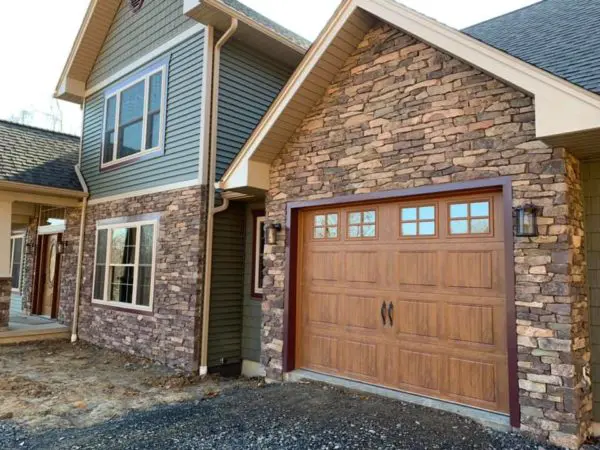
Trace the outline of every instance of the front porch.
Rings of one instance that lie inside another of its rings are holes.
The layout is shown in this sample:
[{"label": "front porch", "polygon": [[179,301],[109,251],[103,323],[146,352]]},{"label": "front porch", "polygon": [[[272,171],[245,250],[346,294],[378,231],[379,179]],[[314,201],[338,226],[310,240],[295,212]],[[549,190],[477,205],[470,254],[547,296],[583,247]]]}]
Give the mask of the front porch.
[{"label": "front porch", "polygon": [[0,345],[6,345],[27,342],[66,339],[70,338],[70,333],[69,328],[64,325],[59,324],[57,320],[39,316],[29,316],[22,313],[11,311],[9,318],[8,328],[0,332]]}]

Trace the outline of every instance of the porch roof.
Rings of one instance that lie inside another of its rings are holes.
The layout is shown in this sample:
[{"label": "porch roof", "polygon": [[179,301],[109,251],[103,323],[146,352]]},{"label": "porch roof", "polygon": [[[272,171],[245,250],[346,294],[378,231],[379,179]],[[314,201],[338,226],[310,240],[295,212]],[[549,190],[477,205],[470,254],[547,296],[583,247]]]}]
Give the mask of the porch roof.
[{"label": "porch roof", "polygon": [[80,139],[79,137],[4,121],[0,121],[0,181],[4,186],[8,182],[69,191],[82,194],[84,190],[77,174],[75,166],[78,162],[79,145]]}]

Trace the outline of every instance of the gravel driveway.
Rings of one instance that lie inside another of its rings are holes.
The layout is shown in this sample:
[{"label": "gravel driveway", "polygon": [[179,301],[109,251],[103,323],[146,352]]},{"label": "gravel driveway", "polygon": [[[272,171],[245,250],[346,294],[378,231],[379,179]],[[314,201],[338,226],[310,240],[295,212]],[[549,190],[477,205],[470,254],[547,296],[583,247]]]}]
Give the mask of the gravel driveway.
[{"label": "gravel driveway", "polygon": [[30,434],[0,421],[0,448],[7,449],[252,449],[489,449],[537,449],[544,448],[518,435],[501,433],[484,428],[469,420],[452,414],[378,397],[316,384],[284,384],[257,388],[240,388],[225,392],[220,397],[168,406],[159,406],[149,411],[135,412],[103,424],[83,429],[53,430]]}]

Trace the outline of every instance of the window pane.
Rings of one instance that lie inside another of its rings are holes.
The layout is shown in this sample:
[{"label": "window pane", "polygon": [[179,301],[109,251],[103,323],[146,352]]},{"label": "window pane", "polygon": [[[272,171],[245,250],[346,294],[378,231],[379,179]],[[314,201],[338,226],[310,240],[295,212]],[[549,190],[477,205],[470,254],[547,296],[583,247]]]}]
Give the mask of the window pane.
[{"label": "window pane", "polygon": [[95,278],[94,291],[93,298],[97,300],[104,300],[105,275],[106,275],[105,269],[105,265],[103,263],[102,265],[98,264],[95,269]]},{"label": "window pane", "polygon": [[352,224],[360,224],[361,222],[361,213],[350,213],[349,216],[349,223]]},{"label": "window pane", "polygon": [[24,238],[16,238],[12,240],[12,244],[14,245],[13,260],[13,264],[20,264],[22,259],[23,239]]},{"label": "window pane", "polygon": [[21,265],[20,261],[17,263],[13,263],[11,276],[12,280],[11,285],[12,289],[19,289],[20,285],[20,281]]},{"label": "window pane", "polygon": [[138,283],[136,303],[141,306],[149,306],[150,304],[151,281],[152,271],[152,266],[140,266],[138,274]]},{"label": "window pane", "polygon": [[325,228],[315,228],[314,231],[314,238],[317,239],[321,239],[325,238]]},{"label": "window pane", "polygon": [[104,229],[98,231],[98,239],[96,253],[96,260],[97,264],[105,264],[106,262],[107,238],[108,230]]},{"label": "window pane", "polygon": [[162,99],[162,72],[151,76],[150,79],[150,86],[149,111],[152,112],[159,111],[161,107]]},{"label": "window pane", "polygon": [[466,220],[453,220],[450,224],[450,228],[451,234],[464,234],[468,233],[468,221]]},{"label": "window pane", "polygon": [[103,163],[109,162],[113,160],[114,149],[115,135],[115,131],[110,131],[105,134],[104,146],[103,155]]},{"label": "window pane", "polygon": [[350,226],[349,229],[349,237],[354,238],[356,238],[361,236],[361,227],[359,226]]},{"label": "window pane", "polygon": [[336,214],[329,214],[327,217],[327,224],[330,225],[337,225],[338,223],[338,215]]},{"label": "window pane", "polygon": [[455,204],[450,206],[450,217],[453,218],[464,218],[468,217],[468,204],[464,203],[466,204]]},{"label": "window pane", "polygon": [[116,96],[112,96],[107,100],[106,105],[106,110],[105,131],[111,131],[115,129],[116,109]]},{"label": "window pane", "polygon": [[416,221],[417,219],[417,209],[415,208],[403,208],[402,211],[401,218],[402,216],[402,221]]},{"label": "window pane", "polygon": [[133,121],[143,119],[144,109],[145,82],[142,81],[125,90],[121,93],[120,106],[120,112],[119,125],[125,125]]},{"label": "window pane", "polygon": [[363,228],[363,236],[366,237],[375,237],[376,232],[375,225],[364,225]]},{"label": "window pane", "polygon": [[419,235],[431,236],[435,235],[435,222],[420,222],[419,225]]},{"label": "window pane", "polygon": [[154,225],[145,225],[140,228],[141,230],[139,260],[139,264],[149,265],[151,266],[153,262],[153,241]]},{"label": "window pane", "polygon": [[337,227],[328,227],[327,230],[327,237],[330,238],[337,238],[338,236],[338,231]]},{"label": "window pane", "polygon": [[148,118],[147,128],[146,145],[146,149],[150,149],[155,148],[159,146],[160,130],[160,113],[150,114]]},{"label": "window pane", "polygon": [[434,220],[435,218],[435,207],[431,206],[426,206],[428,207],[423,207],[419,208],[419,219],[422,220]]},{"label": "window pane", "polygon": [[325,226],[325,216],[323,215],[316,215],[314,221],[315,226]]},{"label": "window pane", "polygon": [[416,236],[417,234],[417,224],[415,223],[403,223],[402,226],[402,235],[405,236]]},{"label": "window pane", "polygon": [[489,219],[473,219],[471,222],[471,232],[474,233],[489,233],[490,231],[489,223]]},{"label": "window pane", "polygon": [[119,139],[117,151],[117,158],[123,158],[140,152],[141,149],[143,122],[140,118],[139,122],[132,123],[126,126],[122,126],[119,130]]},{"label": "window pane", "polygon": [[476,203],[472,203],[471,206],[471,216],[474,217],[488,217],[489,215],[489,202],[480,202]]},{"label": "window pane", "polygon": [[114,229],[112,233],[111,250],[111,264],[134,264],[135,260],[136,228],[122,228],[118,229]]},{"label": "window pane", "polygon": [[133,300],[133,281],[134,267],[130,266],[126,267],[110,267],[110,301],[112,301],[131,304]]},{"label": "window pane", "polygon": [[364,211],[363,221],[364,223],[369,224],[374,224],[376,219],[376,216],[375,211],[366,211],[365,213]]}]

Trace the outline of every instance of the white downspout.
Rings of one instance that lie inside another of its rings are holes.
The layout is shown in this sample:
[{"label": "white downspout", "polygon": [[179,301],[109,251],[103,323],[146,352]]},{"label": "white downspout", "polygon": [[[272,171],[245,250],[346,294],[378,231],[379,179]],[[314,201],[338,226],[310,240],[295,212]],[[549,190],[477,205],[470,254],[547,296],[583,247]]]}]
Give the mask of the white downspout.
[{"label": "white downspout", "polygon": [[[78,326],[80,301],[81,279],[83,255],[84,252],[83,247],[88,201],[88,195],[83,200],[80,225],[79,242],[76,273],[76,279],[72,325],[72,329],[71,342],[74,343],[78,340]],[[89,194],[89,190],[84,178],[80,170],[81,166],[83,146],[84,116],[85,114],[85,101],[84,99],[82,110],[82,124],[79,157],[79,161],[75,168],[76,173],[85,193]]]},{"label": "white downspout", "polygon": [[233,17],[229,28],[216,44],[214,49],[213,66],[212,87],[211,91],[212,103],[210,134],[210,144],[208,190],[207,224],[205,261],[203,306],[202,317],[202,330],[200,356],[200,365],[199,372],[201,376],[208,373],[208,346],[210,311],[212,266],[214,219],[215,215],[227,209],[230,201],[225,197],[221,206],[214,208],[215,199],[216,164],[217,160],[217,129],[220,65],[221,49],[238,29],[238,20]]}]

